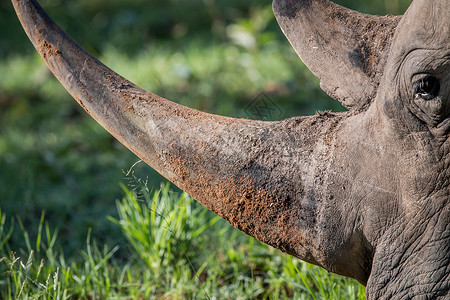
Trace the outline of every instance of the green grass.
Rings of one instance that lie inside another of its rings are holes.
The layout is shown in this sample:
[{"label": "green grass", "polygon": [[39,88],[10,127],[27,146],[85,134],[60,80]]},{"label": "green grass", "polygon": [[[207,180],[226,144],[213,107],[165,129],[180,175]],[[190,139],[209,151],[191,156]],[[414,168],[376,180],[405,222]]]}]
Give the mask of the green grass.
[{"label": "green grass", "polygon": [[[0,299],[159,299],[285,299],[364,299],[364,288],[354,281],[332,274],[279,252],[241,233],[196,202],[185,193],[179,194],[171,190],[169,184],[164,184],[158,191],[151,193],[147,184],[133,175],[131,191],[123,185],[124,198],[117,202],[118,218],[108,217],[120,229],[127,242],[118,246],[99,243],[88,233],[84,249],[79,252],[76,258],[67,259],[57,241],[57,232],[50,229],[43,213],[40,219],[37,238],[32,241],[19,219],[10,221],[19,225],[17,229],[7,225],[8,217],[0,212]],[[23,249],[12,251],[8,242],[11,235],[16,229],[22,234],[27,246]],[[121,256],[117,255],[119,247],[124,248]]]}]

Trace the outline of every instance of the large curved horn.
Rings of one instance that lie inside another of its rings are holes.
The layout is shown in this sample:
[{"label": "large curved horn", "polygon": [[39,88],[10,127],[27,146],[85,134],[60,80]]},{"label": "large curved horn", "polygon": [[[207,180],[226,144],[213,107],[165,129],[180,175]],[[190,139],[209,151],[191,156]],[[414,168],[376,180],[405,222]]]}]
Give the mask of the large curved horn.
[{"label": "large curved horn", "polygon": [[327,0],[273,0],[273,9],[277,20],[282,30],[297,53],[312,72],[321,79],[321,88],[332,97],[339,101],[346,107],[352,110],[359,111],[367,107],[374,98],[379,83],[383,72],[390,44],[400,17],[385,16],[387,17],[366,15],[340,6]]},{"label": "large curved horn", "polygon": [[[314,263],[340,274],[357,278],[360,282],[365,282],[368,275],[360,270],[357,264],[350,266],[345,262],[338,262],[336,258],[328,259],[330,248],[321,246],[325,238],[319,222],[321,205],[332,211],[336,200],[325,192],[315,192],[324,184],[321,178],[329,164],[334,133],[343,116],[321,115],[310,117],[289,119],[281,122],[266,122],[227,118],[204,113],[178,105],[141,89],[112,71],[86,52],[64,33],[45,13],[35,0],[11,0],[28,36],[50,69],[83,108],[119,140],[157,171],[236,227],[264,242],[309,262]],[[331,234],[345,238],[345,233],[338,233],[343,228],[338,228]]]}]

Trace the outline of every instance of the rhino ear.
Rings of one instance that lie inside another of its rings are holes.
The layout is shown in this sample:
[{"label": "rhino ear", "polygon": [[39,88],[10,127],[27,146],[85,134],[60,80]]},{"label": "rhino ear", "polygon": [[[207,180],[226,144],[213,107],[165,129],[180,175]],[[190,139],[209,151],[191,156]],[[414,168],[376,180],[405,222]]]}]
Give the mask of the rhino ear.
[{"label": "rhino ear", "polygon": [[280,27],[299,56],[312,72],[320,78],[322,89],[329,95],[339,101],[350,110],[363,111],[373,99],[382,76],[392,38],[400,18],[396,16],[374,16],[359,13],[343,7],[326,0],[273,0],[273,9]]}]

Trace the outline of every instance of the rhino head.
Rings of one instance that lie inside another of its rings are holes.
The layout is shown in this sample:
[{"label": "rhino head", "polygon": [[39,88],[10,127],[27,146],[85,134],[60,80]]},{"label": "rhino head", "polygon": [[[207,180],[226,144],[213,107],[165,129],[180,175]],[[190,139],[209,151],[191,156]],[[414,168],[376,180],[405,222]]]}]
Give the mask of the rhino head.
[{"label": "rhino head", "polygon": [[157,171],[237,228],[261,241],[308,262],[321,266],[331,272],[354,278],[367,287],[367,299],[448,299],[450,292],[450,96],[450,6],[447,0],[415,0],[404,15],[383,17],[361,14],[325,0],[274,0],[273,8],[280,27],[302,60],[321,81],[321,88],[350,110],[343,113],[327,113],[272,122],[237,119],[208,114],[184,107],[143,90],[106,67],[80,47],[49,18],[35,0],[11,0],[28,36],[50,69],[81,106],[115,137]]}]

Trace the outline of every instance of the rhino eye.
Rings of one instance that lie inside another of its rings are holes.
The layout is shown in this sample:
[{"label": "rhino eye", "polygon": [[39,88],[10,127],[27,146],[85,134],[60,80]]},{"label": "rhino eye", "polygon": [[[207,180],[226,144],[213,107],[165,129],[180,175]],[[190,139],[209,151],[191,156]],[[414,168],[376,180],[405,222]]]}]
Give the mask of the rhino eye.
[{"label": "rhino eye", "polygon": [[414,97],[419,97],[425,100],[430,100],[437,96],[439,92],[440,87],[439,80],[436,78],[432,76],[428,76],[415,82],[413,86],[414,90]]}]

